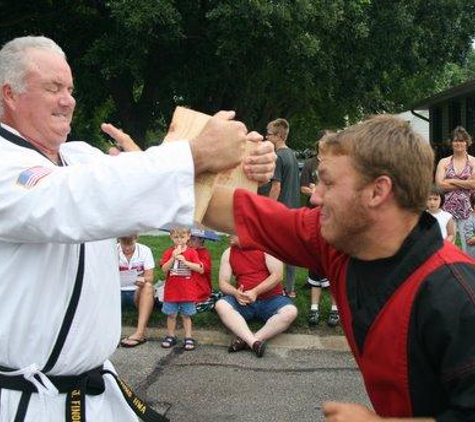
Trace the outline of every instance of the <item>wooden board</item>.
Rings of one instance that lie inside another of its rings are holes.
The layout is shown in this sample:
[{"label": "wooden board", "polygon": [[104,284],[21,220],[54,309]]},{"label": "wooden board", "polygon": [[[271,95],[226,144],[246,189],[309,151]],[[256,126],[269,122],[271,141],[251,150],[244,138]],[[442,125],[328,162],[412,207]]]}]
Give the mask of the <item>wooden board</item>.
[{"label": "wooden board", "polygon": [[[195,223],[201,223],[205,214],[215,187],[217,184],[232,187],[241,187],[256,192],[257,190],[257,183],[249,180],[240,165],[232,169],[218,174],[209,172],[200,174],[195,180]],[[172,118],[169,131],[170,135],[165,138],[164,142],[169,142],[175,140],[191,139],[197,136],[202,130],[211,116],[189,109],[182,107],[177,107]],[[253,142],[247,141],[245,156],[249,155]]]}]

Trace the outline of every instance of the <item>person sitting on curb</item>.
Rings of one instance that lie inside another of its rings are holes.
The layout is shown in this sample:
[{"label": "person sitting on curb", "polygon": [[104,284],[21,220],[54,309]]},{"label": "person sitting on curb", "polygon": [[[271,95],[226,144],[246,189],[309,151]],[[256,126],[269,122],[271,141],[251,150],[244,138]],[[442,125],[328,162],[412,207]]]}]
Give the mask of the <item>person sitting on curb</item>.
[{"label": "person sitting on curb", "polygon": [[121,305],[122,309],[134,307],[138,308],[138,322],[136,331],[131,335],[123,339],[120,343],[122,347],[132,348],[141,345],[147,341],[146,332],[149,319],[155,303],[153,281],[155,264],[151,249],[145,245],[137,243],[138,238],[137,234],[132,236],[120,237],[117,246],[121,287]]},{"label": "person sitting on curb", "polygon": [[[265,349],[265,341],[286,330],[297,316],[297,309],[292,300],[283,294],[282,282],[283,270],[283,263],[275,258],[259,250],[241,250],[237,236],[233,235],[230,239],[230,247],[225,250],[221,258],[219,274],[219,286],[225,296],[216,303],[215,308],[223,324],[236,335],[228,350],[231,353],[251,348],[257,357],[263,357]],[[264,326],[254,334],[250,329],[246,321],[257,319],[265,321]],[[231,279],[234,274],[236,281],[236,288],[231,283]]]}]

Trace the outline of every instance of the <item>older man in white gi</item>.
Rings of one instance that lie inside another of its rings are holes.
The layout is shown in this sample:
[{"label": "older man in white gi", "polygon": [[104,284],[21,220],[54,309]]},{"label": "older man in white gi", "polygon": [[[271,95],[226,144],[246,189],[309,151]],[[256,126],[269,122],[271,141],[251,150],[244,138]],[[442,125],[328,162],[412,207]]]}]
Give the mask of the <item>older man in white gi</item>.
[{"label": "older man in white gi", "polygon": [[[212,118],[199,136],[189,141],[175,142],[137,152],[110,157],[82,142],[65,143],[75,106],[72,75],[63,52],[53,41],[43,37],[22,37],[7,43],[0,51],[1,122],[0,137],[0,421],[59,421],[63,420],[112,421],[116,422],[137,420],[136,414],[126,401],[127,387],[121,390],[113,375],[103,370],[114,371],[108,359],[113,352],[120,337],[120,291],[114,238],[131,233],[160,227],[172,221],[191,225],[194,209],[194,176],[206,170],[217,171],[235,166],[242,158],[236,151],[242,151],[246,140],[261,141],[260,134],[248,133],[243,123],[232,121],[233,113],[223,112]],[[264,180],[271,176],[275,160],[271,145],[257,141],[255,151],[244,166],[251,179]],[[144,420],[161,420],[148,412]],[[125,211],[124,204],[134,204]],[[144,408],[135,406],[138,413]]]}]

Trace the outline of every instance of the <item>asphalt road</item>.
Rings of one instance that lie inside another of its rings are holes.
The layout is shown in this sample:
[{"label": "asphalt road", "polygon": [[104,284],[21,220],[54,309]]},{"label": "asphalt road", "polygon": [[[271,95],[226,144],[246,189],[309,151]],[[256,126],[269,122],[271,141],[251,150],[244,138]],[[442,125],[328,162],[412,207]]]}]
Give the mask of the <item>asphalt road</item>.
[{"label": "asphalt road", "polygon": [[139,397],[149,402],[154,408],[174,422],[229,421],[257,422],[262,421],[285,421],[300,422],[324,420],[320,410],[321,403],[326,400],[353,401],[369,405],[359,372],[349,352],[337,350],[300,348],[297,340],[295,348],[269,344],[264,357],[259,359],[248,351],[229,355],[225,346],[199,344],[195,351],[186,352],[179,346],[171,350],[161,349],[158,339],[152,339],[148,343],[133,349],[118,348],[112,359],[120,376],[132,386]]}]

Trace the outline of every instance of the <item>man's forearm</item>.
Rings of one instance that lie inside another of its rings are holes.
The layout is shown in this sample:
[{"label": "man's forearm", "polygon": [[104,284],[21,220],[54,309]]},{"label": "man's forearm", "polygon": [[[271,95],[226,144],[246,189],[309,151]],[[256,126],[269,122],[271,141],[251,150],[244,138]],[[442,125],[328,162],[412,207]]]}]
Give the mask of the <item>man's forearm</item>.
[{"label": "man's forearm", "polygon": [[256,293],[257,295],[258,296],[269,291],[277,285],[282,279],[282,277],[278,275],[271,274],[271,275],[253,289]]},{"label": "man's forearm", "polygon": [[219,231],[231,234],[235,233],[235,226],[233,208],[233,198],[235,189],[219,185],[214,188],[213,194],[207,209],[202,223],[206,226]]},{"label": "man's forearm", "polygon": [[226,295],[236,296],[236,295],[238,291],[235,287],[228,282],[229,281],[220,280],[218,284],[221,291]]}]

